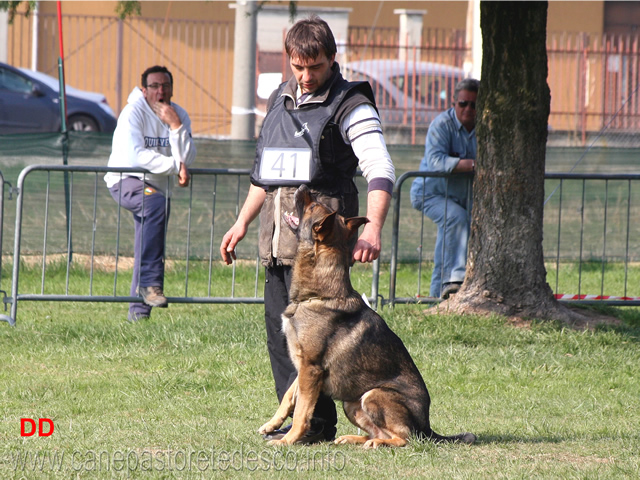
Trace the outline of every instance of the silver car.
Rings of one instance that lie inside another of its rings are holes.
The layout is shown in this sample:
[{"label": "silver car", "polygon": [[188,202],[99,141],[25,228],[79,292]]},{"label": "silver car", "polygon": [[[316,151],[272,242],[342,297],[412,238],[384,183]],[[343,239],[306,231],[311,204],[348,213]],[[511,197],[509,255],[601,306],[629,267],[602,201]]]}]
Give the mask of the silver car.
[{"label": "silver car", "polygon": [[456,84],[466,77],[464,70],[453,66],[428,62],[418,62],[387,59],[375,59],[351,62],[341,66],[343,75],[348,81],[368,81],[372,86],[383,126],[409,126],[426,127],[440,113],[453,105],[453,95]]}]

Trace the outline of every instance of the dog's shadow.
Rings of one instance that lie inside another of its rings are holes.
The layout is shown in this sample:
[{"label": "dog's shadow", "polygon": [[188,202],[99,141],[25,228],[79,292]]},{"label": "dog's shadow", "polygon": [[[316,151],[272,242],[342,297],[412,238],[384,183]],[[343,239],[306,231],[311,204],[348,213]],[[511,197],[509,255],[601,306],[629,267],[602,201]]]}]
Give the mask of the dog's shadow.
[{"label": "dog's shadow", "polygon": [[511,444],[540,444],[544,443],[557,444],[562,443],[571,439],[570,437],[558,436],[551,435],[535,436],[516,435],[508,434],[492,434],[484,435],[480,433],[476,442],[475,445],[482,445],[506,443]]},{"label": "dog's shadow", "polygon": [[[484,434],[481,432],[477,434],[477,438],[473,445],[475,447],[487,445],[500,444],[559,444],[571,440],[570,437],[548,435],[544,436],[532,436],[505,434]],[[440,445],[426,439],[414,437],[410,445],[414,449],[416,454],[440,448]],[[456,445],[467,447],[470,445],[451,443],[450,447],[455,448]]]}]

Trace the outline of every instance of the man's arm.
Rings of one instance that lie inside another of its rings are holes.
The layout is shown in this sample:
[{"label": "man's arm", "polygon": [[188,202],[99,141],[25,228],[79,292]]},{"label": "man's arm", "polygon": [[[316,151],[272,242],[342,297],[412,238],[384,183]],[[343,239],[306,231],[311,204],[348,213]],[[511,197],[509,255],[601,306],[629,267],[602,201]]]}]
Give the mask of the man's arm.
[{"label": "man's arm", "polygon": [[[188,187],[190,180],[190,175],[187,167],[194,161],[196,155],[195,148],[191,134],[190,120],[187,114],[183,111],[184,122],[180,117],[174,106],[161,102],[156,102],[152,108],[154,112],[162,122],[168,125],[171,131],[170,135],[170,139],[172,146],[172,154],[180,163],[178,178],[178,185],[181,187]],[[178,131],[184,125],[184,131]]]},{"label": "man's arm", "polygon": [[381,233],[389,208],[391,200],[391,194],[395,180],[395,170],[389,154],[386,147],[378,114],[371,105],[364,104],[357,107],[346,117],[341,126],[345,139],[349,141],[353,150],[359,161],[359,165],[369,185],[367,197],[367,210],[366,215],[369,221],[365,226],[354,248],[353,260],[363,262],[371,262],[379,257],[381,249]]},{"label": "man's arm", "polygon": [[250,224],[258,215],[266,198],[266,194],[265,190],[252,184],[250,188],[244,204],[235,223],[223,237],[220,247],[220,253],[223,260],[226,264],[230,264],[236,259],[235,248],[238,243],[244,238]]},{"label": "man's arm", "polygon": [[448,117],[446,112],[435,119],[430,126],[426,137],[425,148],[425,158],[427,167],[427,171],[433,172],[450,173],[457,173],[470,172],[474,171],[475,165],[475,160],[462,158],[459,153],[461,145],[457,144],[455,130],[458,126]]},{"label": "man's arm", "polygon": [[358,239],[353,252],[353,257],[355,261],[366,262],[371,262],[379,257],[381,250],[381,236],[382,230],[389,208],[391,200],[391,195],[387,192],[383,190],[370,190],[367,196],[367,211],[366,215],[369,221],[365,225],[362,233]]}]

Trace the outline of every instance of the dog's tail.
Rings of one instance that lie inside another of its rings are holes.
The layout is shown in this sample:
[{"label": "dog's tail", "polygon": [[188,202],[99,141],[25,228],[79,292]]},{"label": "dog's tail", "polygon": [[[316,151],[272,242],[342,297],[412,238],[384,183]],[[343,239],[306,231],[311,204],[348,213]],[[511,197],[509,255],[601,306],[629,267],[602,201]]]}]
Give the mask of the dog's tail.
[{"label": "dog's tail", "polygon": [[432,430],[428,433],[424,432],[421,436],[436,443],[448,442],[446,443],[456,443],[473,444],[477,439],[476,435],[472,433],[468,432],[461,433],[457,435],[447,436],[442,436]]}]

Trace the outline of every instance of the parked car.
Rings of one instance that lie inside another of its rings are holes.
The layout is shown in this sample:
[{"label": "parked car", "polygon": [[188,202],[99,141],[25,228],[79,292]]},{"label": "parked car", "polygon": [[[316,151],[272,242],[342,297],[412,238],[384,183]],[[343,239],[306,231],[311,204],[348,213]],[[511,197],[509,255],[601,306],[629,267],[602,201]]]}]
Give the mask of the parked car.
[{"label": "parked car", "polygon": [[376,59],[351,62],[341,67],[344,77],[351,81],[368,81],[373,89],[383,126],[402,126],[411,125],[415,117],[415,125],[425,127],[441,112],[452,106],[455,85],[466,76],[464,70],[453,66],[428,62],[418,62],[389,59]]},{"label": "parked car", "polygon": [[[19,69],[0,62],[0,134],[47,132],[61,131],[61,121],[59,99],[59,84],[57,79],[40,72],[24,69]],[[113,132],[118,119],[102,94],[78,90],[72,87],[66,86],[67,116],[67,129],[79,131]]]}]

